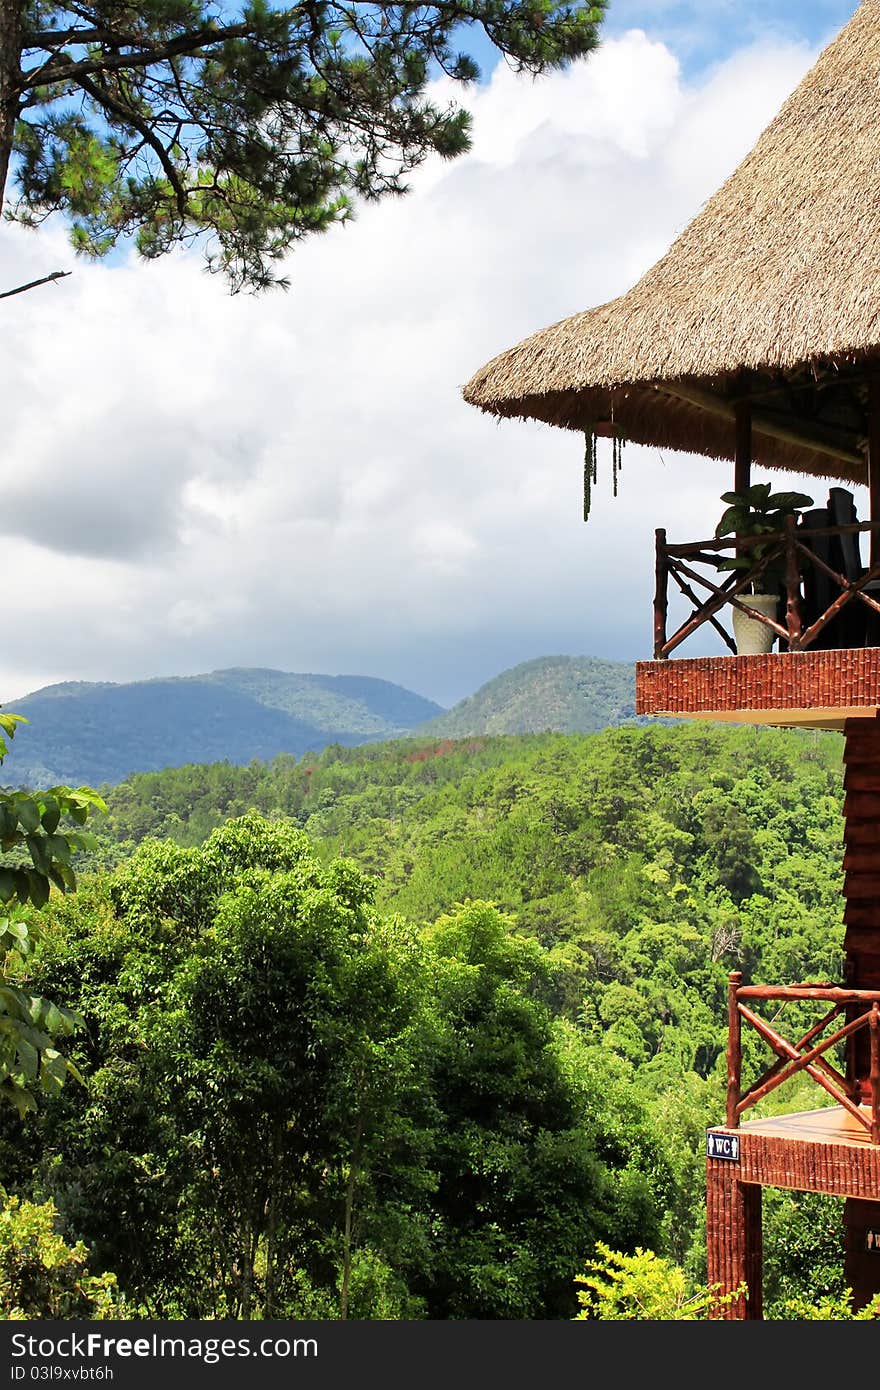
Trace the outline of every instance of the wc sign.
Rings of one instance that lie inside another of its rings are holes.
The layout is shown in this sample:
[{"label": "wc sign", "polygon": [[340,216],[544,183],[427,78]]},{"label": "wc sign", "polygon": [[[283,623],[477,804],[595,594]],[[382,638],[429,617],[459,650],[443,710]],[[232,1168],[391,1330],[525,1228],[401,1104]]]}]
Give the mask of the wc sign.
[{"label": "wc sign", "polygon": [[868,1228],[865,1234],[865,1252],[880,1255],[880,1229],[874,1228]]},{"label": "wc sign", "polygon": [[737,1135],[723,1134],[707,1131],[706,1152],[708,1157],[738,1162],[740,1157],[740,1140]]}]

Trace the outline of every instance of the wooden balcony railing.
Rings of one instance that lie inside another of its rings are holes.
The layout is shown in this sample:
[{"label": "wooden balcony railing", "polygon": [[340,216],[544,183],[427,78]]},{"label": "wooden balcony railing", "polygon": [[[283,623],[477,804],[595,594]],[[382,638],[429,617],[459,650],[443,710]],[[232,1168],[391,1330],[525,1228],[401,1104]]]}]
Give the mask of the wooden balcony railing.
[{"label": "wooden balcony railing", "polygon": [[[880,534],[880,522],[865,522],[842,526],[802,530],[791,517],[784,531],[768,535],[735,537],[669,545],[665,529],[656,530],[656,586],[654,602],[654,660],[664,660],[702,625],[711,624],[733,654],[737,653],[736,643],[717,616],[725,609],[738,609],[770,628],[790,652],[824,645],[819,640],[828,625],[855,599],[868,607],[880,620],[880,602],[865,590],[880,577],[880,562],[872,564],[855,577],[849,578],[822,559],[811,546],[816,540]],[[785,571],[777,618],[766,616],[742,601],[771,566],[778,569],[781,561]],[[836,586],[839,592],[821,613],[805,615],[803,580],[810,568]],[[694,610],[671,636],[667,634],[669,580],[671,576]],[[747,556],[757,547],[764,551],[748,570],[733,570],[719,584],[716,564],[723,552]],[[716,579],[710,580],[697,566],[712,567]],[[861,645],[880,645],[880,625],[876,625],[879,638]],[[693,585],[709,592],[706,598],[699,596]]]},{"label": "wooden balcony railing", "polygon": [[[728,1045],[727,1128],[737,1128],[742,1114],[791,1077],[804,1071],[869,1132],[871,1143],[880,1146],[880,990],[847,989],[827,984],[802,984],[772,987],[742,985],[742,973],[734,972],[729,975],[729,1026]],[[772,1024],[759,1016],[747,1002],[778,1001],[783,1003],[806,1000],[830,1003],[832,1008],[794,1042],[788,1041]],[[870,1107],[867,1115],[860,1105],[861,1086],[838,1070],[824,1054],[844,1040],[851,1046],[853,1037],[862,1029],[870,1030]],[[754,1028],[775,1054],[777,1060],[744,1092],[741,1085],[743,1021]],[[823,1037],[828,1028],[843,1014],[849,1021]]]}]

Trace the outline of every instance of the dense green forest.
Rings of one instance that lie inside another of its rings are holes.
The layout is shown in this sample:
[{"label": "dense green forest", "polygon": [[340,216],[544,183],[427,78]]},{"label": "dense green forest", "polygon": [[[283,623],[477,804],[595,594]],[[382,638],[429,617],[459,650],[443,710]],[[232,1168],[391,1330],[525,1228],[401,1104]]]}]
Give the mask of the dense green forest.
[{"label": "dense green forest", "polygon": [[[329,747],[316,757],[174,768],[101,789],[109,807],[91,849],[79,854],[79,891],[50,899],[42,914],[45,941],[28,968],[29,987],[70,1006],[83,1022],[66,1047],[83,1080],[21,1118],[9,1111],[0,1123],[0,1164],[7,1193],[34,1222],[47,1203],[126,1316],[564,1318],[578,1316],[578,1278],[597,1251],[654,1252],[696,1282],[704,1277],[703,1190],[705,1128],[723,1118],[727,972],[770,983],[841,975],[842,742],[838,735],[696,725],[613,728],[592,736],[541,735]],[[766,1299],[770,1317],[795,1317],[806,1296],[841,1296],[840,1202],[806,1194],[766,1193]],[[765,1111],[816,1107],[825,1093],[791,1082],[762,1103]],[[757,1040],[747,1039],[746,1068],[767,1065]]]}]

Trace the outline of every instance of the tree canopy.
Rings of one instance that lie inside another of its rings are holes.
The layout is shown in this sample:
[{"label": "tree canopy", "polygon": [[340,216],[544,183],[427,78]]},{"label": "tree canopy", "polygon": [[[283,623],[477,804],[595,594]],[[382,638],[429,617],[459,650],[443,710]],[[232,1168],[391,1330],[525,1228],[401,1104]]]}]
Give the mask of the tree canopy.
[{"label": "tree canopy", "polygon": [[634,1231],[657,1239],[670,1179],[665,1151],[645,1121],[644,1107],[587,1057],[574,1031],[564,1031],[530,987],[550,969],[546,952],[487,903],[470,902],[439,918],[427,933],[374,909],[375,882],[342,858],[321,866],[301,829],[252,814],[231,820],[196,849],[151,841],[114,874],[94,879],[71,898],[52,895],[38,971],[41,987],[72,1000],[86,1022],[73,1053],[87,1081],[23,1120],[0,1115],[0,1170],[25,1199],[52,1200],[69,1228],[86,1241],[96,1270],[113,1269],[134,1315],[205,1317],[569,1317],[576,1309],[574,1278],[597,1238],[630,1243]]},{"label": "tree canopy", "polygon": [[[65,895],[77,887],[70,855],[92,843],[81,831],[65,828],[67,819],[81,827],[95,810],[107,810],[99,795],[87,787],[54,786],[44,793],[0,789],[0,1103],[11,1103],[21,1114],[35,1107],[34,1089],[56,1095],[69,1073],[79,1077],[78,1070],[53,1047],[53,1037],[72,1033],[80,1018],[27,988],[27,964],[41,935],[40,925],[27,911],[47,904],[53,887]],[[28,721],[19,715],[0,712],[0,766],[8,754],[7,738],[12,739],[19,725]]]},{"label": "tree canopy", "polygon": [[[599,735],[407,740],[241,767],[219,764],[140,775],[105,793],[111,810],[78,866],[78,893],[53,892],[38,914],[43,938],[29,965],[29,991],[66,1000],[84,1021],[68,1048],[85,1081],[21,1117],[0,1106],[0,1169],[6,1189],[25,1203],[55,1203],[52,1229],[71,1246],[85,1241],[91,1278],[115,1273],[114,1294],[133,1316],[277,1316],[331,1318],[571,1318],[578,1288],[593,1289],[584,1318],[654,1317],[705,1317],[705,1133],[724,1113],[727,972],[739,968],[748,982],[840,977],[841,741],[837,734],[683,725],[611,729]],[[764,1196],[766,1318],[845,1317],[842,1198],[780,1190]],[[764,1116],[816,1107],[816,1087],[795,1078],[758,1104]],[[767,1059],[757,1034],[745,1040],[744,1073],[757,1076]]]},{"label": "tree canopy", "polygon": [[233,289],[260,289],[274,282],[277,263],[297,240],[350,216],[354,200],[404,192],[406,176],[432,151],[451,158],[468,148],[469,116],[457,104],[435,102],[429,84],[440,75],[465,85],[479,77],[477,64],[461,47],[468,26],[478,26],[515,68],[539,74],[587,53],[595,46],[606,0],[452,0],[431,4],[312,0],[290,6],[261,0],[232,4],[212,0],[0,0],[0,185],[14,174],[10,216],[35,226],[56,209],[70,217],[75,248],[91,255],[103,255],[123,237],[132,237],[143,256],[156,258],[176,244],[204,238],[209,266],[226,274]]}]

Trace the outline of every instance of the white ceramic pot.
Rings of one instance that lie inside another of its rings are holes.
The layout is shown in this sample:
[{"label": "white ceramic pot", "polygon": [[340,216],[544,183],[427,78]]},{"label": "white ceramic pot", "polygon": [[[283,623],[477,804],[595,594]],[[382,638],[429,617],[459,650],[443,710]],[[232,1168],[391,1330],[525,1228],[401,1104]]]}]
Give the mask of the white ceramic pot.
[{"label": "white ceramic pot", "polygon": [[[752,655],[770,652],[777,636],[772,629],[759,621],[751,619],[739,609],[733,608],[733,627],[738,655]],[[743,594],[738,596],[742,604],[772,618],[776,617],[778,602],[778,596],[774,594]]]}]

